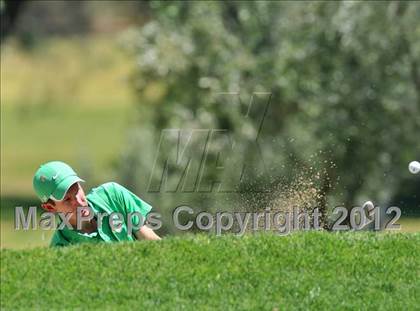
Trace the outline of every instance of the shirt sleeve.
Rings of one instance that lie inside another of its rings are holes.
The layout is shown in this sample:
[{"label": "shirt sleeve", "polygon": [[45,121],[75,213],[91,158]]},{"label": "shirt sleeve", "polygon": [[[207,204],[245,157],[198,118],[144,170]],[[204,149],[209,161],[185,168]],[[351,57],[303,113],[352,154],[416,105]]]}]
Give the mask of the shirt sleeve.
[{"label": "shirt sleeve", "polygon": [[55,233],[54,233],[49,246],[52,247],[56,247],[65,246],[69,245],[69,242],[63,238],[60,231],[58,230],[56,230]]},{"label": "shirt sleeve", "polygon": [[149,212],[150,212],[153,207],[141,199],[135,194],[129,190],[122,186],[114,182],[114,187],[115,187],[118,199],[124,207],[127,216],[131,215],[132,219],[132,224],[137,227],[143,225]]}]

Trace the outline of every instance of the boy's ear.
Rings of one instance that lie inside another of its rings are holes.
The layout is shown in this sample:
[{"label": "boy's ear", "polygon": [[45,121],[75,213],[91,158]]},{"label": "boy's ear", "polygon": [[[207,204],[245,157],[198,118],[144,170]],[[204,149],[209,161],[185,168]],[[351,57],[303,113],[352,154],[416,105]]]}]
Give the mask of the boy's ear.
[{"label": "boy's ear", "polygon": [[43,203],[42,202],[41,207],[48,212],[55,212],[55,208],[53,204],[46,202],[48,203]]}]

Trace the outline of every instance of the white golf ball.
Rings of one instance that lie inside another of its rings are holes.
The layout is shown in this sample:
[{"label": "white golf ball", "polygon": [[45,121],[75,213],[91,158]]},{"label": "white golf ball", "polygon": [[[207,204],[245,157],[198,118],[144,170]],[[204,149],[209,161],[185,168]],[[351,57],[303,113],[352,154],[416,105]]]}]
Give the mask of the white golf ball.
[{"label": "white golf ball", "polygon": [[363,205],[362,207],[365,209],[370,212],[371,211],[374,209],[374,205],[372,201],[366,201]]},{"label": "white golf ball", "polygon": [[420,172],[420,162],[416,161],[411,161],[413,162],[410,162],[408,167],[410,172],[413,174],[416,174]]},{"label": "white golf ball", "polygon": [[371,217],[373,215],[375,207],[372,201],[367,201],[363,204],[362,208],[367,212],[368,217]]}]

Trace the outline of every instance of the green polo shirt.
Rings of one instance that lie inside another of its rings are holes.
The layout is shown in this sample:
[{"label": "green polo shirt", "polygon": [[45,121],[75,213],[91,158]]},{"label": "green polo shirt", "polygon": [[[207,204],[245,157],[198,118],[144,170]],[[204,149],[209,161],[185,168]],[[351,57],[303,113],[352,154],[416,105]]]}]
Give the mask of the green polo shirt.
[{"label": "green polo shirt", "polygon": [[[122,215],[121,220],[122,226],[116,230],[112,230],[109,221],[109,216],[102,217],[102,224],[98,223],[97,231],[89,234],[66,228],[60,230],[56,230],[52,238],[50,246],[63,246],[80,243],[89,242],[107,242],[130,241],[136,240],[133,231],[130,236],[127,231],[127,218],[129,214],[137,212],[141,214],[144,221],[152,207],[126,188],[114,182],[109,182],[92,189],[86,196],[89,205],[96,217],[100,213],[105,213],[108,215],[118,212]],[[132,219],[132,224],[138,227],[140,219],[141,218],[133,214]]]}]

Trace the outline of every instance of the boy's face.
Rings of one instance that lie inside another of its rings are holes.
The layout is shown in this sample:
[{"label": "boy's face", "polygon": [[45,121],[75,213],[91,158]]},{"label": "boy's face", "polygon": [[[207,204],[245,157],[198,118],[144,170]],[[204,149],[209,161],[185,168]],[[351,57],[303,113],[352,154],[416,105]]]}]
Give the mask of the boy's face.
[{"label": "boy's face", "polygon": [[77,207],[86,207],[88,206],[85,194],[82,188],[78,182],[77,182],[69,188],[62,201],[56,201],[52,204],[48,202],[42,204],[42,207],[49,212],[73,213],[77,212]]}]

